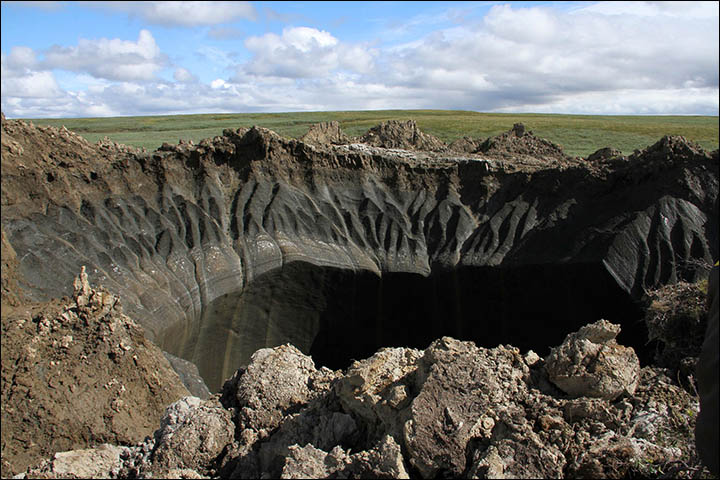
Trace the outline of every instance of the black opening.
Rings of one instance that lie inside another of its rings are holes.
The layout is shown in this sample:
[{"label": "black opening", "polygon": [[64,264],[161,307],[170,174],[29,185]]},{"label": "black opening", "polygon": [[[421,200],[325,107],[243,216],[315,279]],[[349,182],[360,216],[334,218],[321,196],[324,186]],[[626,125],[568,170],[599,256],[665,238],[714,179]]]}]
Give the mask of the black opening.
[{"label": "black opening", "polygon": [[568,334],[601,318],[623,325],[618,343],[634,347],[643,364],[647,364],[653,354],[647,346],[642,310],[599,264],[553,265],[514,267],[465,267],[426,276],[407,273],[386,273],[380,276],[368,271],[353,271],[295,262],[255,278],[242,292],[221,296],[204,309],[193,336],[177,354],[196,363],[209,388],[217,392],[224,381],[239,367],[247,364],[251,355],[259,348],[291,343],[313,358],[318,367],[345,368],[355,359],[367,358],[383,347],[410,347],[424,349],[435,339],[447,335],[485,347],[494,347],[500,344],[512,345],[524,352],[531,349],[543,357]]}]

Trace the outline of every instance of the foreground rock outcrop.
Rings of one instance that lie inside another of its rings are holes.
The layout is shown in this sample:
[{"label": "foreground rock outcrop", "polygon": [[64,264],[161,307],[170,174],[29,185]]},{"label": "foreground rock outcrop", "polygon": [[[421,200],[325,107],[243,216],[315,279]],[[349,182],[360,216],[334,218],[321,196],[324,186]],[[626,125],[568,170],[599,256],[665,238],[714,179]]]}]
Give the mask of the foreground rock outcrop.
[{"label": "foreground rock outcrop", "polygon": [[[268,477],[293,478],[441,477],[506,478],[617,477],[652,474],[658,470],[671,475],[695,454],[691,438],[698,400],[672,382],[663,369],[645,367],[639,374],[634,395],[626,394],[614,400],[587,397],[569,398],[548,381],[547,362],[531,352],[524,354],[510,345],[487,349],[444,336],[424,350],[401,348],[382,349],[370,358],[354,362],[346,371],[317,370],[311,359],[289,345],[256,351],[246,369],[240,370],[225,384],[223,392],[205,401],[189,396],[170,406],[153,438],[122,450],[112,446],[60,454],[27,472],[32,476],[60,476],[68,472],[68,459],[77,462],[74,472],[87,472],[88,463],[104,468],[100,476],[137,476],[141,478]],[[615,331],[618,326],[602,321],[584,327],[585,331]],[[100,456],[113,460],[100,464],[95,459]],[[579,338],[586,334],[578,331],[567,338]]]}]

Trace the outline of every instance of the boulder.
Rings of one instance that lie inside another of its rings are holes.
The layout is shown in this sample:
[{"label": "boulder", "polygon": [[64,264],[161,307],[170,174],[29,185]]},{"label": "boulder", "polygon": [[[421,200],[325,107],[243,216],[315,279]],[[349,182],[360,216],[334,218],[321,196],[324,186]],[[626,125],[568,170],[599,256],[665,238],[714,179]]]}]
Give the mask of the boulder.
[{"label": "boulder", "polygon": [[545,360],[545,367],[551,381],[563,391],[574,397],[583,396],[603,398],[611,401],[624,393],[633,394],[637,385],[640,366],[637,356],[632,348],[618,345],[615,338],[620,331],[620,326],[603,319],[581,328],[578,332],[569,334],[561,345],[552,349],[550,354]]}]

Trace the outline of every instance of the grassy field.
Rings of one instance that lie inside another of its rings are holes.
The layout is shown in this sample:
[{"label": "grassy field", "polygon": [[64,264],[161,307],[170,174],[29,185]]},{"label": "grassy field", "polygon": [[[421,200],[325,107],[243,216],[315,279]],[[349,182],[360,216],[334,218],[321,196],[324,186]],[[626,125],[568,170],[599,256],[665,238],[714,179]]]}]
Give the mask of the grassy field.
[{"label": "grassy field", "polygon": [[38,119],[26,119],[38,125],[65,126],[94,143],[106,136],[117,142],[153,150],[164,142],[177,143],[179,139],[197,142],[204,138],[220,135],[223,129],[257,125],[271,129],[286,137],[297,138],[306,133],[310,125],[322,121],[338,121],[345,132],[351,136],[361,135],[380,122],[392,119],[414,119],[424,132],[432,134],[447,142],[466,136],[483,139],[509,130],[515,122],[521,122],[537,135],[561,145],[569,155],[586,156],[600,148],[609,146],[620,149],[625,155],[654,143],[664,135],[682,135],[710,150],[718,149],[718,116],[615,116],[536,114],[492,114],[467,111],[421,110],[385,110],[381,111],[352,111],[244,114],[211,114],[98,118]]}]

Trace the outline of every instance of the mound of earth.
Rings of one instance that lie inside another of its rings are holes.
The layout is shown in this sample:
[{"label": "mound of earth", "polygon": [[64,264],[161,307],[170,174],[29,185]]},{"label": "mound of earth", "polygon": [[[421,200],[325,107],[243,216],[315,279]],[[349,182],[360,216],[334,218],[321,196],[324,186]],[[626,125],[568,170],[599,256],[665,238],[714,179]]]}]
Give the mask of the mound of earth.
[{"label": "mound of earth", "polygon": [[507,157],[526,156],[543,160],[567,160],[568,156],[563,152],[561,147],[547,140],[537,137],[525,128],[524,124],[518,123],[509,131],[487,139],[478,147],[477,152],[493,156]]},{"label": "mound of earth", "polygon": [[118,297],[101,288],[91,289],[84,270],[76,280],[73,296],[40,304],[31,303],[13,307],[3,302],[2,317],[2,476],[6,477],[23,470],[55,452],[104,443],[126,445],[140,442],[155,429],[166,406],[189,394],[158,348],[145,338],[142,327],[123,314]]},{"label": "mound of earth", "polygon": [[446,149],[445,143],[433,136],[422,132],[418,127],[414,120],[401,121],[397,120],[390,120],[372,128],[358,140],[361,143],[377,147],[427,151],[438,151]]},{"label": "mound of earth", "polygon": [[599,149],[587,157],[586,161],[593,162],[600,162],[617,159],[619,158],[623,158],[622,153],[620,150],[610,147],[606,147]]},{"label": "mound of earth", "polygon": [[[121,478],[602,478],[688,476],[695,472],[686,462],[696,454],[691,440],[698,400],[674,384],[663,369],[617,364],[611,353],[600,360],[628,370],[615,378],[631,382],[618,384],[627,392],[616,399],[598,397],[594,386],[568,397],[552,383],[548,360],[503,345],[487,350],[446,336],[431,343],[426,349],[382,348],[371,357],[355,362],[344,372],[316,368],[312,360],[290,345],[256,351],[247,367],[238,371],[224,386],[222,393],[204,401],[188,396],[169,407],[152,438],[124,449],[109,445],[56,455],[27,472],[28,476],[56,477],[67,472],[90,472],[101,477],[118,476]],[[552,358],[577,368],[578,380],[587,364],[583,355],[563,356],[592,346],[609,349],[624,358],[633,351],[613,342],[619,327],[601,320],[568,336]],[[593,374],[603,384],[603,376],[621,373],[613,370],[595,370]],[[598,360],[590,347],[588,358]]]},{"label": "mound of earth", "polygon": [[316,144],[345,144],[350,143],[350,140],[340,127],[339,123],[335,120],[330,122],[322,122],[312,125],[309,130],[301,139],[304,142]]},{"label": "mound of earth", "polygon": [[482,141],[478,139],[474,139],[468,136],[464,136],[454,141],[448,145],[448,150],[460,153],[476,153],[482,143]]}]

